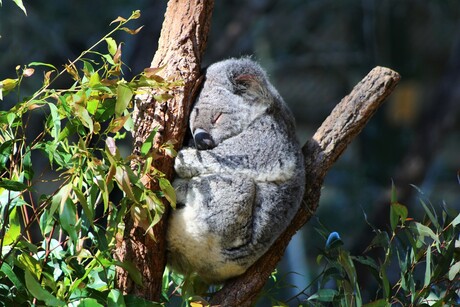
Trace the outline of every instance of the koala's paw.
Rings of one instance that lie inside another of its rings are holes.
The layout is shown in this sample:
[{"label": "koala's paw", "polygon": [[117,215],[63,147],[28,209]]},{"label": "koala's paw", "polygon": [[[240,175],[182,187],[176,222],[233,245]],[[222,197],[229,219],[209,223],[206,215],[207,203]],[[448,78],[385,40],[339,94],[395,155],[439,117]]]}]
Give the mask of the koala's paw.
[{"label": "koala's paw", "polygon": [[199,175],[199,171],[197,166],[198,161],[198,153],[196,149],[188,148],[190,149],[184,149],[179,151],[175,159],[175,164],[174,166],[176,174],[181,178],[191,178]]}]

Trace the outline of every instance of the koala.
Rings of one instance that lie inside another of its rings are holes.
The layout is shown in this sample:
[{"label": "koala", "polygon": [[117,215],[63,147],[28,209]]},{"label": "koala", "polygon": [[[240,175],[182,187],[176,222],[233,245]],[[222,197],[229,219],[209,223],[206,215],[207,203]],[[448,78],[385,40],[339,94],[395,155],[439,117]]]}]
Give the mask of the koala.
[{"label": "koala", "polygon": [[168,263],[172,269],[185,275],[198,274],[206,283],[219,283],[243,273],[264,254],[289,224],[299,208],[304,193],[305,179],[304,161],[300,146],[296,138],[294,118],[278,92],[268,80],[266,73],[258,64],[249,58],[223,60],[208,67],[202,87],[191,111],[189,126],[195,146],[180,150],[175,160],[175,170],[177,177],[173,180],[178,206],[171,213],[168,221],[167,242]]}]

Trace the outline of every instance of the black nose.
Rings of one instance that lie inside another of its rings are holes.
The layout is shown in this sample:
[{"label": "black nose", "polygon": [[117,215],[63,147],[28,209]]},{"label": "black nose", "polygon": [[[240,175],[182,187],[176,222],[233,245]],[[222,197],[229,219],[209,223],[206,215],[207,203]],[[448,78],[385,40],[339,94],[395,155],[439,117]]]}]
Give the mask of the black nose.
[{"label": "black nose", "polygon": [[196,148],[200,150],[205,150],[214,148],[216,145],[210,134],[206,131],[203,129],[199,128],[194,131],[193,136]]}]

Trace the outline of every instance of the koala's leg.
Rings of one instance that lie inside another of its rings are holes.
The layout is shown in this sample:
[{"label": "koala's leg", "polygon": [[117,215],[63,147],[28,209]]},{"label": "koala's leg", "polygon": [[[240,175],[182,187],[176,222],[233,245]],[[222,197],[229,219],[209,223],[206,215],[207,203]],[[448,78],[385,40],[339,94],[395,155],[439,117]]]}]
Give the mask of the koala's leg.
[{"label": "koala's leg", "polygon": [[196,272],[207,281],[217,281],[226,279],[243,273],[247,267],[246,262],[246,252],[242,254],[238,251],[247,251],[246,247],[252,241],[253,208],[256,192],[256,186],[252,179],[238,174],[218,174],[195,177],[189,180],[178,179],[173,182],[176,191],[178,203],[183,202],[185,206],[180,206],[171,213],[168,230],[168,241],[169,261],[173,268],[182,273],[189,273]]},{"label": "koala's leg", "polygon": [[237,248],[250,242],[253,217],[253,209],[256,192],[256,186],[254,181],[250,178],[240,174],[214,174],[216,175],[201,176],[201,180],[197,186],[206,196],[202,205],[207,215],[206,219],[210,228],[211,232],[219,234],[222,239],[222,249],[229,249]]}]

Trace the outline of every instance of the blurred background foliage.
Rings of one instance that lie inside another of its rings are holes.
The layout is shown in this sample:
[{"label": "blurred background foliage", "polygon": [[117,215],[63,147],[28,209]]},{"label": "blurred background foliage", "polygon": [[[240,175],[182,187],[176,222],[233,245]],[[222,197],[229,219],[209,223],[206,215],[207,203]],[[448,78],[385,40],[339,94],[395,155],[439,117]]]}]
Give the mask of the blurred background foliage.
[{"label": "blurred background foliage", "polygon": [[[438,210],[444,203],[460,211],[459,182],[460,150],[460,2],[456,0],[272,0],[216,1],[211,32],[204,61],[205,66],[224,58],[251,54],[266,68],[273,82],[292,109],[297,119],[299,139],[303,142],[310,137],[336,104],[376,65],[386,66],[400,72],[402,79],[395,92],[327,175],[317,216],[330,230],[339,232],[347,248],[353,253],[361,253],[369,243],[372,233],[364,218],[364,212],[370,223],[386,230],[388,226],[391,181],[396,185],[400,202],[409,207],[409,216],[420,218],[424,213],[416,198],[429,199]],[[27,17],[10,1],[4,1],[0,11],[0,80],[15,76],[15,67],[34,61],[44,62],[59,66],[75,58],[108,31],[110,21],[119,15],[128,16],[134,9],[140,9],[143,15],[135,22],[145,26],[139,35],[119,38],[123,42],[123,61],[130,67],[125,72],[128,78],[148,67],[155,51],[167,1],[82,0],[78,1],[37,0],[26,2]],[[315,258],[319,245],[318,236],[314,229],[315,221],[311,221],[293,241],[283,263],[280,276],[302,288],[315,273]],[[23,93],[34,91],[39,86],[28,80],[22,86]],[[11,107],[11,100],[0,103],[0,110]],[[419,187],[423,194],[411,185]]]}]

